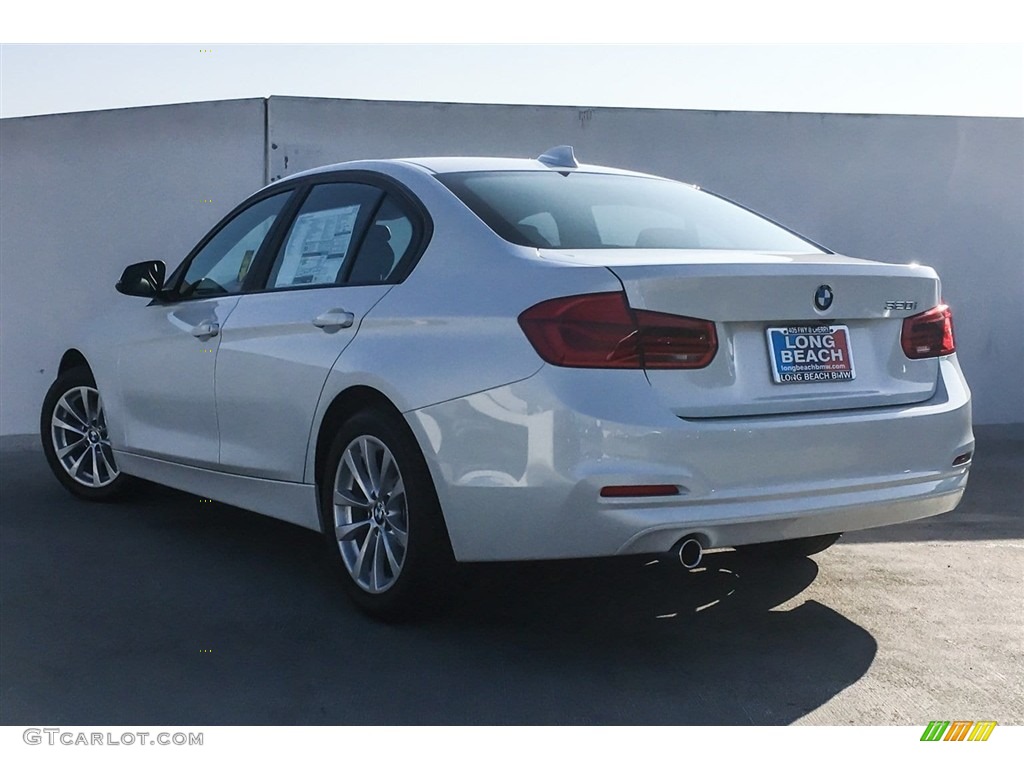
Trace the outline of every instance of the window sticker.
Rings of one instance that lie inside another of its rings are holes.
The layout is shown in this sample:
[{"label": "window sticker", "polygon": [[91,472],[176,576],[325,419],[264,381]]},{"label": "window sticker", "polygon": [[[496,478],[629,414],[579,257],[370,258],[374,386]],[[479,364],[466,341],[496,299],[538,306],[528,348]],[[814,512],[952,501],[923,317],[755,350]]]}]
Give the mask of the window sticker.
[{"label": "window sticker", "polygon": [[304,213],[297,218],[286,245],[281,268],[275,283],[275,287],[331,283],[335,282],[347,252],[360,205],[352,205],[340,208]]}]

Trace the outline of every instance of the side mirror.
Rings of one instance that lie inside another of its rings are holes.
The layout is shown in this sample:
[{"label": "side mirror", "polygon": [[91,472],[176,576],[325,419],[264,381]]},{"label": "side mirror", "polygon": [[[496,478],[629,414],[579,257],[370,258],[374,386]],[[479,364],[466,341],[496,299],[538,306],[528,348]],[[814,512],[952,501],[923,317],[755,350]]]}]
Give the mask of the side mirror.
[{"label": "side mirror", "polygon": [[146,261],[130,265],[124,270],[120,279],[115,287],[118,292],[126,295],[153,298],[159,294],[163,287],[166,268],[163,261]]}]

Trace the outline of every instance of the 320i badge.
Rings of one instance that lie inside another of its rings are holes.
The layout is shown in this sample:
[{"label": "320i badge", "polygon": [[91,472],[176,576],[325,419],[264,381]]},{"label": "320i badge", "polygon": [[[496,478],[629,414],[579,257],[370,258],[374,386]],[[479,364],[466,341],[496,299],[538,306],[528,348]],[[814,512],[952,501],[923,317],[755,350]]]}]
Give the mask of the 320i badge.
[{"label": "320i badge", "polygon": [[[427,610],[453,562],[674,553],[692,568],[708,547],[754,548],[778,557],[814,555],[846,532],[952,511],[962,497],[973,452],[969,391],[957,362],[952,319],[933,269],[843,257],[718,196],[666,178],[578,163],[570,147],[555,147],[535,159],[437,158],[352,162],[314,169],[274,182],[238,205],[186,256],[163,254],[127,267],[94,323],[69,340],[40,415],[43,446],[56,477],[73,494],[96,501],[116,498],[134,475],[321,531],[347,591],[361,608],[384,618]],[[163,258],[181,261],[168,275]]]}]

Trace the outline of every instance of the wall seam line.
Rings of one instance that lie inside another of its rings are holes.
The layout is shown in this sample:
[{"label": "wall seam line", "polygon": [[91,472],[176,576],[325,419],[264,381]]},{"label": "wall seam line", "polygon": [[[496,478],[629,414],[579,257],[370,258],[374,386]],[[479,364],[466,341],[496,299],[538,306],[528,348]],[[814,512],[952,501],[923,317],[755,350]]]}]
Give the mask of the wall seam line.
[{"label": "wall seam line", "polygon": [[263,185],[265,186],[269,184],[270,149],[269,138],[269,97],[263,97],[263,141],[264,145],[263,160]]}]

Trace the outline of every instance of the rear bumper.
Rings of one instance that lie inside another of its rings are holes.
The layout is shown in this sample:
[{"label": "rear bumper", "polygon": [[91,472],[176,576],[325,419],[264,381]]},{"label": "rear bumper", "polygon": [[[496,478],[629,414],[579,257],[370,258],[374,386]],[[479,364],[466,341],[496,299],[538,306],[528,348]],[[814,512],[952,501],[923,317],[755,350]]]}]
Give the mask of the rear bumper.
[{"label": "rear bumper", "polygon": [[656,521],[656,515],[647,519],[649,523],[619,549],[618,554],[661,552],[668,550],[685,535],[697,536],[705,547],[734,546],[851,531],[905,522],[952,511],[961,499],[968,474],[965,470],[958,479],[947,481],[916,483],[881,496],[877,490],[815,495],[802,500],[780,499],[774,504],[755,499],[747,499],[725,508],[692,510],[698,514],[679,516],[668,522]]},{"label": "rear bumper", "polygon": [[[505,560],[583,557],[664,552],[685,536],[697,535],[707,547],[733,546],[881,526],[952,511],[963,493],[971,463],[953,467],[953,458],[973,450],[969,392],[954,355],[940,360],[938,385],[932,399],[913,405],[778,416],[685,420],[675,417],[639,371],[582,371],[546,367],[528,380],[407,413],[434,479],[458,560]],[[650,499],[609,499],[599,496],[602,486],[665,483],[679,487],[680,495]]]}]

